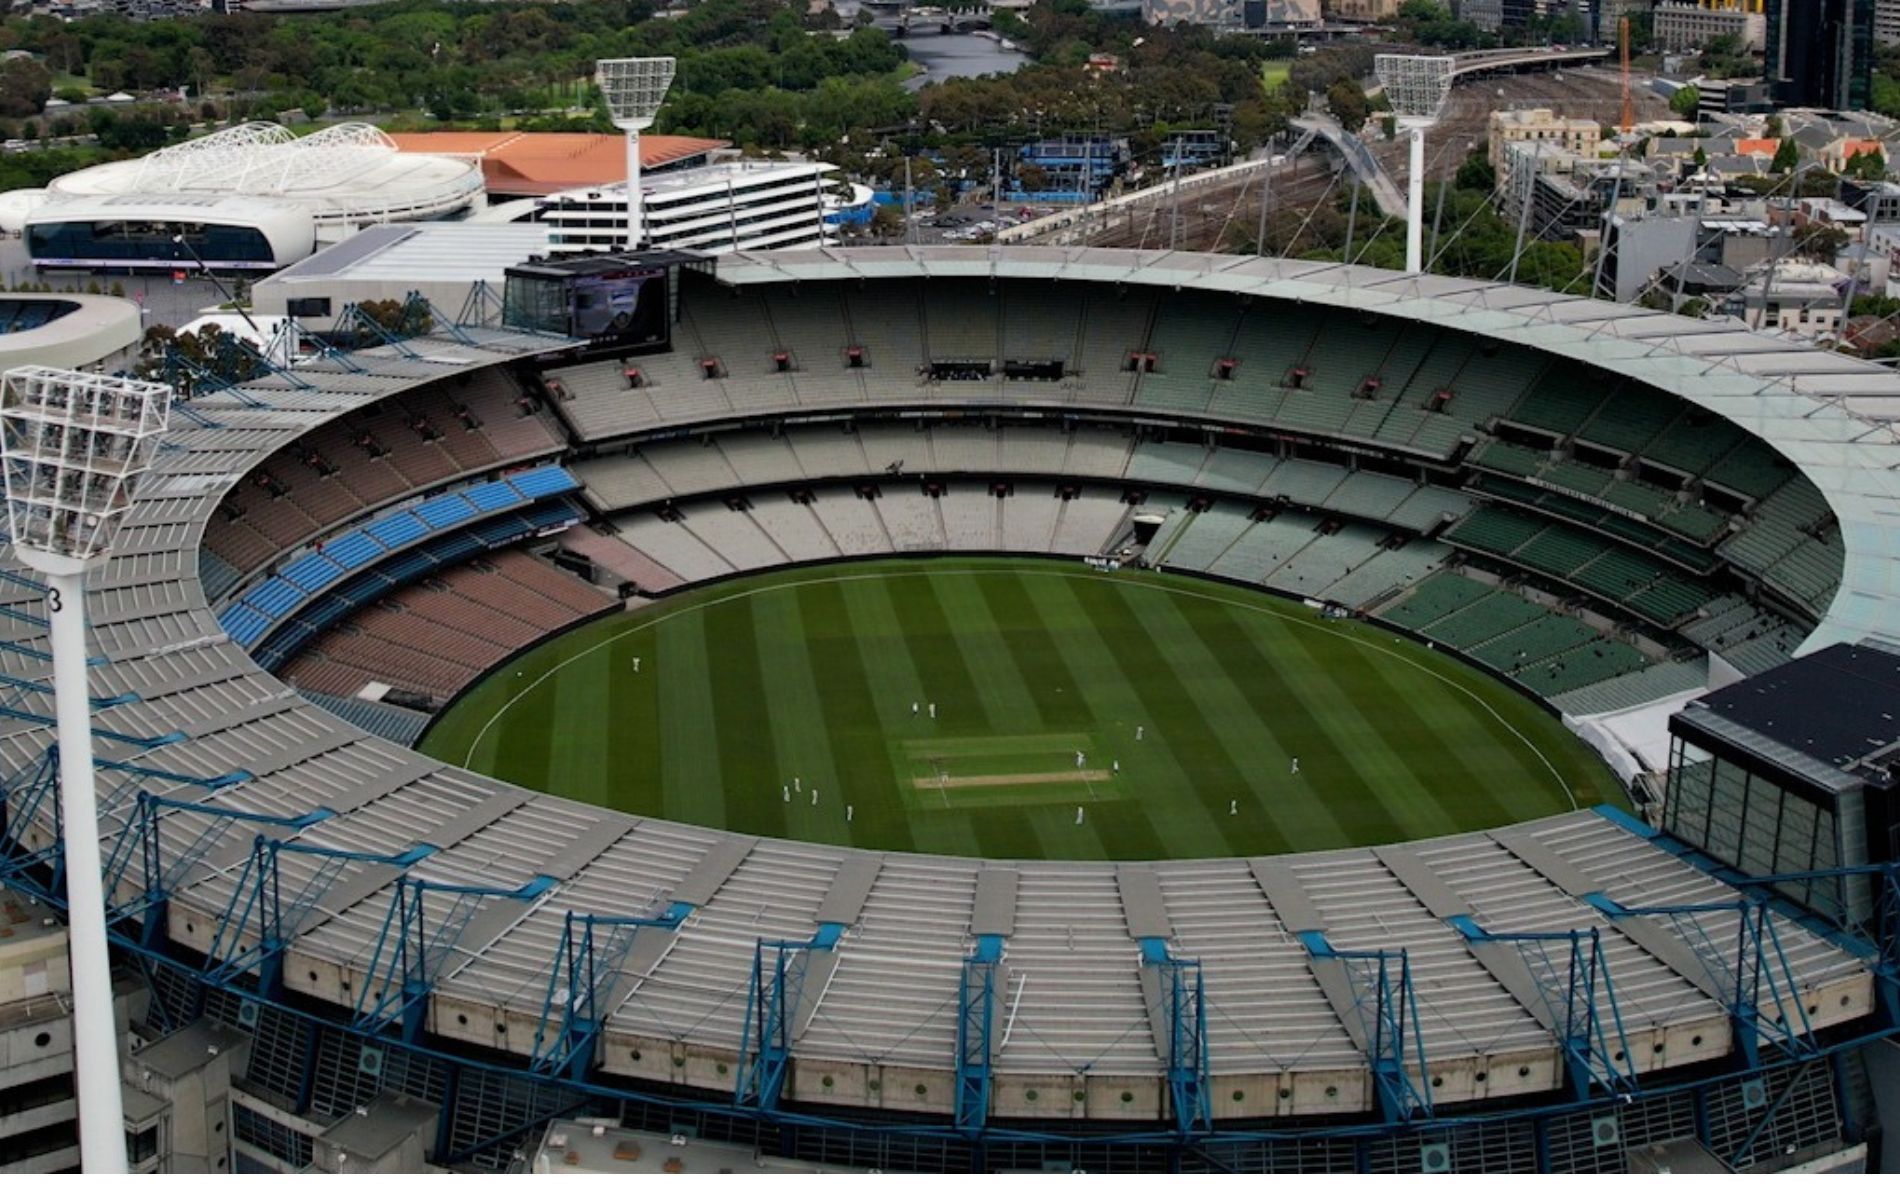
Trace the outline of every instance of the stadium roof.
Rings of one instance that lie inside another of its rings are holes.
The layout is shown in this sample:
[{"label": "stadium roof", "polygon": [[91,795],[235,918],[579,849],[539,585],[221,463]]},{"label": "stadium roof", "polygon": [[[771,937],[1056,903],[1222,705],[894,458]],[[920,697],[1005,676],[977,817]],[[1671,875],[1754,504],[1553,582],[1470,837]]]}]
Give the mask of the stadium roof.
[{"label": "stadium roof", "polygon": [[282,126],[256,122],[231,127],[130,160],[103,163],[59,177],[48,186],[47,205],[80,204],[108,199],[123,202],[176,203],[185,198],[225,197],[295,202],[317,219],[425,219],[465,208],[483,190],[479,169],[467,160],[443,155],[402,154],[383,132],[362,122],[334,125],[300,138]]},{"label": "stadium roof", "polygon": [[99,363],[139,343],[143,331],[139,305],[117,297],[79,294],[0,293],[0,312],[41,308],[44,319],[17,321],[15,332],[0,332],[0,370],[26,365],[77,368]]},{"label": "stadium roof", "polygon": [[[625,142],[620,135],[569,133],[470,132],[421,132],[390,135],[398,151],[478,156],[489,193],[532,197],[620,181],[626,178]],[[639,140],[642,169],[649,171],[708,154],[731,145],[722,140],[662,135],[643,135]]]},{"label": "stadium roof", "polygon": [[[1735,904],[1735,890],[1615,818],[1590,812],[1406,845],[1240,860],[1147,863],[1003,862],[863,851],[746,836],[592,808],[447,767],[359,731],[309,705],[224,637],[197,579],[202,528],[233,484],[270,455],[343,414],[462,371],[558,348],[552,339],[480,330],[309,365],[192,402],[214,425],[176,424],[141,488],[115,556],[92,572],[90,612],[100,694],[138,693],[140,701],[94,714],[104,733],[190,731],[139,752],[139,766],[201,778],[243,772],[219,799],[246,813],[328,816],[292,835],[305,846],[383,855],[428,844],[416,876],[473,890],[536,883],[533,900],[481,895],[459,943],[442,947],[425,1020],[440,1037],[531,1054],[568,912],[625,915],[690,905],[678,928],[644,930],[603,1014],[602,1067],[616,1078],[729,1090],[757,937],[810,938],[822,923],[838,932],[791,1033],[801,1102],[822,1071],[825,1101],[944,1113],[955,1076],[957,995],[973,937],[1006,935],[1015,984],[995,1070],[1046,1092],[1066,1121],[1071,1088],[1090,1088],[1090,1115],[1124,1114],[1138,1084],[1150,1097],[1166,1069],[1144,953],[1194,953],[1206,969],[1212,1074],[1234,1079],[1235,1116],[1351,1114],[1370,1108],[1365,1013],[1353,1010],[1342,964],[1313,949],[1406,950],[1418,981],[1417,1035],[1434,1066],[1446,1063],[1444,1099],[1487,1100],[1548,1095],[1565,1069],[1555,1024],[1523,962],[1461,936],[1455,921],[1554,931],[1596,929],[1614,966],[1635,1064],[1645,1071],[1727,1061],[1736,1029],[1687,934],[1598,904]],[[1417,318],[1638,376],[1725,413],[1807,463],[1849,528],[1848,580],[1828,619],[1834,640],[1854,624],[1900,624],[1889,594],[1900,527],[1889,481],[1900,454],[1885,424],[1854,409],[1891,403],[1893,374],[1723,326],[1527,289],[1318,264],[1165,253],[935,248],[738,256],[721,264],[723,279],[753,285],[822,278],[995,276],[1201,288]],[[297,923],[282,985],[291,992],[347,1004],[371,983],[397,870],[352,861]],[[205,846],[203,859],[181,859],[166,920],[177,943],[208,952],[254,834],[181,811],[162,826],[168,854]],[[1873,984],[1862,958],[1777,915],[1780,945],[1818,1026],[1849,1022],[1873,1009]],[[46,720],[5,718],[0,773],[21,779],[52,741]],[[0,577],[0,602],[28,607],[45,599],[24,575]],[[46,664],[18,647],[0,647],[0,664],[17,677],[43,677]],[[21,691],[12,703],[35,717],[51,710],[43,691]],[[316,867],[293,862],[297,884]]]}]

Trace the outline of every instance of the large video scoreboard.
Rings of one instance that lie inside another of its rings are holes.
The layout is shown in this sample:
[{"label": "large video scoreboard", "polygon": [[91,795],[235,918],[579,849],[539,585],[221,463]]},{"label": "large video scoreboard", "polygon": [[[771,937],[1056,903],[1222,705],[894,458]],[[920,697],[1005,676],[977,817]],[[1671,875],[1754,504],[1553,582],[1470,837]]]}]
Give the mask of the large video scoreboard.
[{"label": "large video scoreboard", "polygon": [[681,270],[712,271],[713,259],[677,251],[653,251],[533,261],[506,270],[504,290],[504,324],[582,340],[593,350],[627,352],[668,347],[678,303]]}]

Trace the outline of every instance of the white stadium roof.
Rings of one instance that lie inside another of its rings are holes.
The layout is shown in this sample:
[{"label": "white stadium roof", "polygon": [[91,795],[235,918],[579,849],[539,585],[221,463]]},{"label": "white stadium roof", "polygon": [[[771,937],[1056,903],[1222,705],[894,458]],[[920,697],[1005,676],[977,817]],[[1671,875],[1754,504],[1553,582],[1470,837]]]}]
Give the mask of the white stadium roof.
[{"label": "white stadium roof", "polygon": [[402,153],[382,131],[364,123],[337,124],[300,138],[282,126],[256,122],[235,126],[131,160],[101,164],[57,178],[48,188],[48,205],[135,197],[160,205],[183,198],[230,197],[292,201],[308,210],[316,222],[429,219],[464,208],[483,194],[483,176],[476,160],[445,155]]}]

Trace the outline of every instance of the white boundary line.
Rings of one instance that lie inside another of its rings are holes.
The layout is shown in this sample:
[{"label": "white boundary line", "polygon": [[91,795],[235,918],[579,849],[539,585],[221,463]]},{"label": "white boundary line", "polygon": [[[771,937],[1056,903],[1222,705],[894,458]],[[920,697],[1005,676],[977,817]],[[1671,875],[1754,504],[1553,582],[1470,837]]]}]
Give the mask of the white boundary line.
[{"label": "white boundary line", "polygon": [[[466,752],[462,766],[469,770],[474,755],[497,722],[519,701],[565,668],[632,635],[654,627],[676,617],[763,594],[818,585],[925,576],[1037,575],[1118,584],[1184,595],[1257,613],[1280,621],[1293,622],[1295,617],[1265,605],[1148,579],[1024,566],[1014,567],[947,567],[825,575],[821,578],[784,581],[746,589],[696,604],[683,606],[647,619],[553,665],[504,703],[482,726]],[[1344,629],[1330,628],[1326,622],[1306,621],[1317,632],[1347,640],[1390,657],[1428,675],[1466,695],[1535,754],[1561,788],[1573,811],[1578,809],[1575,794],[1554,764],[1523,732],[1507,721],[1488,701],[1455,679],[1365,636],[1356,636]],[[1209,582],[1212,586],[1238,588],[1244,585]],[[717,580],[708,580],[706,586],[717,586]]]}]

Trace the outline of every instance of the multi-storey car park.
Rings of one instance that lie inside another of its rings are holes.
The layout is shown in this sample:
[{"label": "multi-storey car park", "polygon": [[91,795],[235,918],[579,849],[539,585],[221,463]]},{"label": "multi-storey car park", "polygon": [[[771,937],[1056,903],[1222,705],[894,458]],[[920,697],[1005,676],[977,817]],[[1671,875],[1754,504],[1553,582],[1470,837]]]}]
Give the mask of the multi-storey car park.
[{"label": "multi-storey car park", "polygon": [[[1823,645],[1895,634],[1893,372],[1729,327],[1525,288],[1308,263],[1183,254],[889,249],[738,256],[687,282],[669,352],[586,363],[542,335],[443,324],[427,337],[318,360],[183,404],[113,558],[90,583],[108,886],[154,1034],[209,1019],[249,1036],[235,1118],[240,1155],[303,1167],[316,1130],[384,1094],[422,1102],[437,1165],[501,1167],[546,1120],[581,1110],[723,1137],[810,1159],[888,1168],[1625,1169],[1631,1148],[1692,1138],[1735,1167],[1792,1166],[1863,1143],[1873,1116],[1860,1051],[1894,1026],[1892,954],[1810,911],[1797,911],[1631,817],[1596,810],[1416,843],[1248,859],[1111,863],[978,861],[794,843],[609,812],[505,785],[406,750],[421,719],[357,696],[376,679],[437,705],[521,647],[610,605],[610,597],[519,548],[547,536],[645,592],[797,560],[938,550],[1101,555],[1123,542],[1134,509],[1181,496],[1148,553],[1168,566],[1334,602],[1482,663],[1576,720],[1697,688],[1709,654],[1746,676]],[[5,574],[9,878],[44,892],[58,870],[40,593],[19,571]],[[954,485],[943,497],[855,499],[892,461]],[[482,609],[511,614],[477,645],[394,655]],[[374,604],[419,580],[434,601],[404,605],[371,659],[343,643],[378,633]],[[1044,481],[960,514],[955,479]],[[1737,858],[1756,877],[1832,864],[1775,848]],[[1262,503],[1339,518],[1326,536],[1261,517]]]}]

